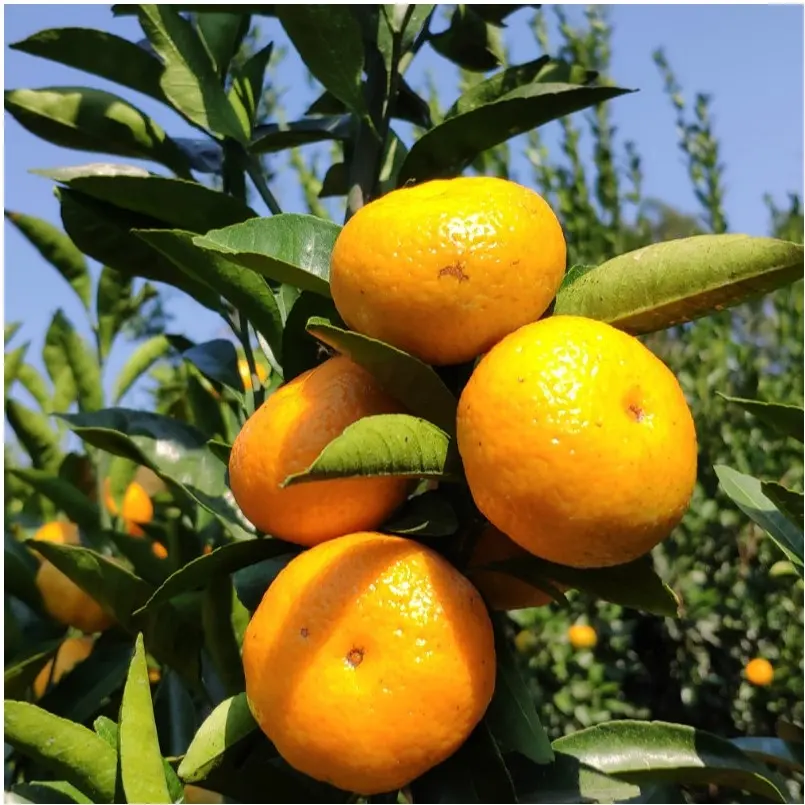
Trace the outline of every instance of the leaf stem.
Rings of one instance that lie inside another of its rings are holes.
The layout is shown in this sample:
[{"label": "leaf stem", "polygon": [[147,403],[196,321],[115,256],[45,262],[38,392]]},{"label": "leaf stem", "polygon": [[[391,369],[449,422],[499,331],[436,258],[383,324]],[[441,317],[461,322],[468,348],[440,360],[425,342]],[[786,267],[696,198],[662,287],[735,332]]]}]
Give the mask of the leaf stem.
[{"label": "leaf stem", "polygon": [[277,215],[283,213],[276,198],[270,189],[256,160],[252,157],[248,157],[246,163],[246,170],[257,191],[272,214]]}]

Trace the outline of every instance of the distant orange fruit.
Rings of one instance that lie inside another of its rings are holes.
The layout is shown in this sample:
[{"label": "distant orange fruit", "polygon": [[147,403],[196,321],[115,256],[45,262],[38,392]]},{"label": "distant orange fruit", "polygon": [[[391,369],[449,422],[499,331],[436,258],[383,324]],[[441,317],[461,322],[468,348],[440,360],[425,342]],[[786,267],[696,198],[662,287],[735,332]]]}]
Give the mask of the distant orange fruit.
[{"label": "distant orange fruit", "polygon": [[296,378],[272,394],[244,425],[234,442],[229,460],[229,475],[231,490],[244,515],[259,529],[278,538],[308,546],[358,530],[377,527],[405,498],[410,484],[404,479],[389,477],[357,478],[316,481],[283,488],[282,484],[288,476],[308,468],[326,445],[353,423],[366,416],[401,412],[399,404],[385,393],[371,375],[346,357],[336,356]]},{"label": "distant orange fruit", "polygon": [[[252,382],[248,362],[245,358],[238,359],[238,369],[243,385],[244,389],[248,391],[252,389]],[[261,385],[264,384],[269,374],[265,366],[260,363],[256,363],[255,368],[257,376],[260,381]]]},{"label": "distant orange fruit", "polygon": [[478,363],[460,398],[457,419],[457,441],[471,493],[479,509],[494,525],[529,552],[559,564],[578,567],[601,567],[625,563],[646,553],[669,534],[685,513],[696,481],[697,449],[694,425],[684,394],[672,372],[635,338],[603,323],[575,316],[553,316],[521,328],[504,339]]},{"label": "distant orange fruit", "polygon": [[168,555],[168,551],[166,547],[160,542],[154,541],[151,548],[152,552],[157,558],[161,559],[165,559]]},{"label": "distant orange fruit", "polygon": [[538,320],[556,295],[566,269],[566,246],[562,228],[550,207],[538,193],[514,182],[494,177],[462,177],[432,181],[393,191],[361,208],[341,230],[332,252],[330,278],[333,299],[342,318],[354,330],[388,342],[432,364],[455,364],[475,358],[522,324]]},{"label": "distant orange fruit", "polygon": [[104,481],[105,503],[108,510],[113,516],[121,516],[124,521],[127,533],[133,536],[143,537],[145,532],[139,525],[150,523],[153,519],[154,509],[152,500],[144,488],[136,480],[129,484],[124,495],[121,512],[120,512],[111,492],[111,485],[108,478]]},{"label": "distant orange fruit", "polygon": [[42,526],[34,535],[33,539],[35,540],[51,542],[59,544],[72,544],[74,545],[79,543],[79,530],[75,523],[64,521],[51,521]]},{"label": "distant orange fruit", "polygon": [[754,658],[746,665],[745,672],[747,681],[756,686],[766,686],[770,685],[774,677],[774,671],[773,667],[769,661],[763,658]]},{"label": "distant orange fruit", "polygon": [[54,685],[66,674],[90,655],[94,644],[94,639],[90,637],[77,638],[72,636],[61,643],[54,658],[48,661],[38,674],[33,684],[33,691],[35,699],[41,698],[47,690],[49,680]]},{"label": "distant orange fruit", "polygon": [[58,622],[78,629],[87,634],[103,631],[114,623],[113,617],[103,609],[100,604],[49,561],[45,559],[40,565],[35,580],[36,585],[40,592],[45,610]]},{"label": "distant orange fruit", "polygon": [[[547,593],[509,574],[488,570],[480,570],[482,566],[518,558],[531,557],[529,553],[512,541],[492,525],[485,527],[479,536],[467,566],[466,571],[468,577],[481,593],[492,610],[515,610],[547,605],[553,602],[553,598]],[[559,591],[563,591],[567,588],[552,582]]]},{"label": "distant orange fruit", "polygon": [[247,629],[242,648],[247,697],[252,714],[284,759],[297,770],[343,789],[366,795],[396,790],[453,754],[481,719],[492,697],[495,680],[495,653],[492,626],[479,593],[448,561],[415,541],[373,533],[358,533],[325,542],[295,557],[268,588]]},{"label": "distant orange fruit", "polygon": [[577,624],[570,627],[568,631],[568,638],[571,645],[577,649],[592,649],[597,643],[597,634],[592,626],[581,624]]}]

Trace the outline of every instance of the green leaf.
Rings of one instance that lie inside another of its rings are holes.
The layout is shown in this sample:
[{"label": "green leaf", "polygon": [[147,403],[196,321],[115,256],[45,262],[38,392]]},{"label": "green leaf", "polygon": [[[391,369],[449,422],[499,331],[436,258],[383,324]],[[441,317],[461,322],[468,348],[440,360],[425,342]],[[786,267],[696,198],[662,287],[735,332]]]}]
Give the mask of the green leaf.
[{"label": "green leaf", "polygon": [[100,737],[117,751],[118,731],[117,723],[105,716],[99,716],[93,723],[93,728],[96,733]]},{"label": "green leaf", "polygon": [[193,238],[193,243],[198,247],[223,254],[230,261],[259,273],[276,282],[286,282],[303,290],[309,290],[329,297],[329,266],[332,249],[341,228],[337,225],[311,215],[293,214],[280,214],[268,218],[256,219],[237,225],[209,232],[206,236]]},{"label": "green leaf", "polygon": [[24,783],[13,785],[11,791],[18,799],[8,799],[9,802],[54,803],[92,803],[93,801],[72,785],[64,781],[34,781],[30,783]]},{"label": "green leaf", "polygon": [[267,341],[276,354],[281,350],[282,338],[282,324],[276,301],[264,278],[243,270],[240,265],[231,259],[194,245],[195,240],[192,233],[176,231],[140,230],[137,235],[172,262],[190,277],[208,284],[235,306]]},{"label": "green leaf", "polygon": [[803,493],[794,491],[776,482],[761,482],[761,492],[768,497],[783,514],[802,529],[805,524],[805,507],[803,503]]},{"label": "green leaf", "polygon": [[171,803],[164,774],[150,691],[150,685],[142,633],[136,637],[134,656],[132,660],[124,690],[120,712],[119,733],[120,766],[123,788],[128,802]]},{"label": "green leaf", "polygon": [[528,7],[527,5],[503,5],[505,4],[489,5],[475,4],[472,7],[476,14],[489,23],[501,27],[506,27],[504,21],[506,17],[520,9]]},{"label": "green leaf", "polygon": [[200,727],[193,739],[178,769],[179,776],[186,783],[195,783],[203,781],[211,771],[225,762],[227,755],[231,755],[242,742],[259,732],[259,728],[250,711],[244,692],[224,701],[216,707]]},{"label": "green leaf", "polygon": [[289,381],[306,371],[318,365],[330,354],[307,330],[307,324],[311,317],[320,317],[335,324],[344,326],[332,300],[309,291],[304,291],[297,298],[286,319],[282,343],[282,364],[284,381]]},{"label": "green leaf", "polygon": [[429,491],[411,498],[387,521],[383,524],[382,531],[414,537],[439,537],[450,536],[456,533],[459,527],[458,519],[452,507],[445,498],[435,491]]},{"label": "green leaf", "polygon": [[52,87],[39,90],[22,89],[5,91],[5,105],[10,114],[25,128],[35,135],[53,144],[77,150],[111,154],[154,161],[164,165],[180,175],[189,176],[187,160],[178,147],[155,122],[138,109],[117,96],[101,90],[82,87]]},{"label": "green leaf", "polygon": [[181,17],[175,7],[162,4],[141,4],[137,10],[140,22],[154,49],[163,60],[164,68],[160,81],[164,94],[175,108],[189,120],[206,131],[224,137],[228,137],[246,143],[247,133],[229,101],[216,73],[216,68],[202,41],[190,23]]},{"label": "green leaf", "polygon": [[73,326],[59,309],[54,317],[54,323],[59,322],[55,330],[58,335],[60,346],[65,358],[74,382],[79,408],[82,412],[97,410],[103,406],[103,392],[100,369],[97,359],[84,340],[75,330]]},{"label": "green leaf", "polygon": [[97,200],[107,202],[119,208],[150,217],[168,226],[203,234],[212,229],[229,226],[256,217],[256,212],[231,195],[211,189],[193,181],[152,175],[137,168],[97,163],[76,167],[37,171],[38,174],[54,180]]},{"label": "green leaf", "polygon": [[517,751],[536,764],[552,763],[554,756],[548,737],[539,720],[530,691],[519,670],[509,647],[504,629],[498,619],[495,630],[496,655],[497,661],[495,691],[485,716],[485,720],[501,751],[505,753]]},{"label": "green leaf", "polygon": [[779,718],[776,725],[776,733],[781,740],[791,743],[802,745],[805,741],[805,731],[802,726],[792,722],[783,718]]},{"label": "green leaf", "polygon": [[494,69],[500,65],[504,58],[499,37],[495,31],[476,13],[471,5],[458,5],[454,10],[449,28],[442,33],[431,34],[428,41],[438,53],[466,70],[484,72]]},{"label": "green leaf", "polygon": [[35,582],[35,578],[38,568],[37,561],[30,551],[16,539],[6,532],[4,540],[4,570],[5,592],[17,598],[38,613],[42,611],[42,601],[40,592]]},{"label": "green leaf", "polygon": [[20,322],[13,322],[4,325],[4,342],[6,346],[13,338],[16,333],[19,329],[22,323]]},{"label": "green leaf", "polygon": [[311,481],[349,477],[386,476],[454,480],[460,477],[461,469],[454,445],[447,433],[426,421],[406,414],[390,414],[365,417],[346,428],[342,434],[328,444],[307,470],[288,476],[282,486]]},{"label": "green leaf", "polygon": [[42,355],[43,363],[54,386],[53,409],[57,411],[68,409],[76,398],[77,391],[74,379],[66,353],[65,346],[72,326],[60,308],[53,316],[46,332]]},{"label": "green leaf", "polygon": [[776,239],[735,234],[716,235],[701,235],[658,243],[613,258],[561,288],[556,299],[554,315],[577,315],[604,321],[633,334],[647,333],[690,321],[737,304],[751,297],[762,295],[803,277],[803,246]]},{"label": "green leaf", "polygon": [[243,607],[234,595],[232,581],[226,576],[214,578],[205,592],[202,605],[202,621],[205,637],[205,644],[226,693],[231,696],[245,691],[245,680],[240,648],[233,629],[232,620],[233,604]]},{"label": "green leaf", "polygon": [[213,62],[218,76],[222,79],[226,76],[231,62],[238,51],[250,27],[250,18],[247,14],[229,13],[206,13],[198,16],[196,21],[199,34]]},{"label": "green leaf", "polygon": [[341,141],[349,138],[352,130],[350,114],[330,117],[317,117],[284,123],[266,124],[257,128],[254,133],[255,138],[250,147],[250,151],[255,154],[276,152],[286,149],[323,141]]},{"label": "green leaf", "polygon": [[644,556],[625,564],[603,568],[576,568],[555,564],[534,556],[528,556],[491,563],[482,567],[500,573],[505,573],[541,589],[548,585],[560,584],[583,592],[592,597],[601,599],[623,606],[667,617],[678,617],[679,600],[669,586],[664,583],[656,573],[650,556]]},{"label": "green leaf", "polygon": [[186,593],[204,590],[216,578],[227,576],[240,569],[270,558],[285,554],[298,552],[298,547],[276,539],[252,539],[231,543],[215,549],[210,553],[194,559],[169,577],[153,594],[143,607],[141,612],[149,612],[175,597]]},{"label": "green leaf", "polygon": [[[187,12],[199,15],[214,13],[250,14],[271,17],[276,15],[272,4],[262,5],[234,4],[229,5],[225,4],[176,4],[172,7],[181,13]],[[114,4],[111,11],[115,17],[133,15],[137,14],[137,6],[133,4]]]},{"label": "green leaf", "polygon": [[802,745],[793,744],[775,737],[739,737],[729,741],[751,757],[761,762],[799,772],[803,771]]},{"label": "green leaf", "polygon": [[265,72],[273,51],[273,42],[256,52],[240,67],[234,67],[232,71],[232,84],[227,97],[247,130],[251,131],[256,118],[259,104],[262,97]]},{"label": "green leaf", "polygon": [[805,442],[804,429],[805,410],[801,406],[732,397],[716,392],[721,397],[728,402],[737,404],[753,415],[780,435],[792,437],[801,443]]},{"label": "green leaf", "polygon": [[411,180],[420,182],[439,177],[456,176],[481,153],[515,136],[532,130],[553,120],[629,92],[618,87],[587,87],[569,84],[538,82],[519,87],[494,101],[462,114],[457,114],[424,134],[412,147],[403,164],[398,177],[399,187]]},{"label": "green leaf", "polygon": [[153,249],[131,232],[135,229],[151,229],[159,226],[160,222],[148,217],[99,202],[83,194],[67,189],[59,189],[62,221],[67,232],[75,243],[83,252],[101,263],[109,266],[128,276],[141,277],[170,285],[186,293],[211,310],[218,312],[220,308],[220,298],[210,287],[181,271],[169,260]]},{"label": "green leaf", "polygon": [[387,393],[393,396],[410,412],[431,422],[449,434],[454,433],[455,427],[457,401],[433,368],[414,357],[392,346],[370,337],[333,326],[328,320],[313,318],[308,321],[307,330],[316,338],[363,367],[375,377]]},{"label": "green leaf", "polygon": [[232,447],[232,445],[218,440],[210,440],[206,443],[209,449],[224,466],[228,466]]},{"label": "green leaf", "polygon": [[89,309],[91,290],[91,279],[84,256],[63,231],[44,220],[20,213],[6,210],[5,216],[26,238],[36,249],[48,263],[54,266],[75,291],[85,308]]},{"label": "green leaf", "polygon": [[96,294],[97,327],[100,356],[104,360],[108,355],[115,338],[125,323],[135,312],[132,296],[132,279],[110,267],[104,266],[101,271]]},{"label": "green leaf", "polygon": [[37,492],[53,502],[58,510],[63,511],[70,521],[85,529],[98,527],[99,513],[97,506],[84,495],[71,483],[56,476],[50,471],[35,469],[12,469],[11,474],[28,484]]},{"label": "green leaf", "polygon": [[136,44],[108,32],[86,28],[68,27],[40,31],[24,40],[11,44],[10,48],[53,61],[100,77],[142,93],[160,101],[166,101],[159,82],[162,71],[160,62]]},{"label": "green leaf", "polygon": [[29,364],[22,364],[17,371],[17,380],[36,401],[44,412],[51,413],[54,407],[51,402],[50,391],[44,379],[36,369]]},{"label": "green leaf", "polygon": [[45,470],[55,470],[61,459],[58,435],[43,415],[29,409],[14,399],[8,399],[6,403],[6,415],[8,422],[20,443],[30,457],[34,468]]},{"label": "green leaf", "polygon": [[168,339],[163,335],[157,335],[139,344],[129,357],[117,377],[113,393],[114,402],[119,402],[136,381],[141,377],[158,361],[170,352],[172,348]]},{"label": "green leaf", "polygon": [[8,396],[17,377],[27,351],[30,345],[30,341],[26,343],[14,350],[4,355],[4,397]]},{"label": "green leaf", "polygon": [[779,511],[775,505],[763,492],[761,482],[757,479],[734,470],[724,465],[716,465],[714,469],[723,490],[744,513],[770,536],[786,555],[788,559],[798,565],[802,574],[804,549],[803,542],[803,530],[792,523]]},{"label": "green leaf", "polygon": [[97,802],[113,802],[116,771],[116,753],[108,744],[87,728],[51,714],[32,704],[7,700],[4,705],[4,740],[20,752],[75,786]]},{"label": "green leaf", "polygon": [[786,802],[785,784],[776,780],[774,775],[728,742],[709,733],[686,726],[660,722],[615,721],[589,728],[559,739],[553,743],[554,750],[573,757],[596,770],[639,785],[649,782],[668,781],[689,785],[715,785],[745,790],[778,802]]},{"label": "green leaf", "polygon": [[361,78],[364,64],[364,49],[360,26],[349,6],[327,5],[286,4],[276,6],[276,13],[284,29],[308,70],[328,90],[354,112],[363,114],[366,110]]},{"label": "green leaf", "polygon": [[183,358],[189,361],[206,377],[226,386],[240,394],[244,391],[243,382],[240,376],[238,366],[238,355],[233,343],[226,339],[215,339],[201,344],[197,344],[183,352]]},{"label": "green leaf", "polygon": [[28,691],[41,670],[54,656],[59,649],[60,641],[50,641],[32,654],[4,669],[4,700],[21,700],[25,698]]}]

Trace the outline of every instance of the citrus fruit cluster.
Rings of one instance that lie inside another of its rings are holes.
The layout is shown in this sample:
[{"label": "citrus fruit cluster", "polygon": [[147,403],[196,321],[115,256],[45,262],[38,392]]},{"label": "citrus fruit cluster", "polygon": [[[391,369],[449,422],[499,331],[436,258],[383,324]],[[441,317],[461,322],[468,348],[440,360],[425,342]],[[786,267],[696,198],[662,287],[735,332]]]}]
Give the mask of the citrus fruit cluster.
[{"label": "citrus fruit cluster", "polygon": [[[410,480],[392,475],[322,480],[288,486],[285,479],[307,469],[329,443],[360,418],[406,410],[371,373],[344,356],[333,357],[278,389],[245,424],[232,447],[229,465],[230,487],[245,516],[268,535],[307,547],[272,582],[249,623],[242,648],[248,702],[256,719],[286,762],[313,777],[366,796],[396,789],[445,759],[465,740],[483,716],[494,692],[496,659],[489,609],[547,604],[549,595],[487,566],[532,554],[569,567],[601,567],[623,563],[645,554],[671,531],[686,510],[696,476],[696,437],[689,409],[674,375],[636,339],[604,323],[571,316],[544,317],[563,280],[567,253],[561,226],[541,196],[512,182],[488,178],[459,178],[398,190],[360,209],[342,229],[331,256],[331,290],[339,314],[354,331],[382,340],[434,366],[477,360],[457,406],[456,437],[468,486],[477,508],[487,521],[462,574],[439,553],[414,541],[377,531],[413,491]],[[580,625],[569,638],[578,647],[592,647],[596,633]]]}]

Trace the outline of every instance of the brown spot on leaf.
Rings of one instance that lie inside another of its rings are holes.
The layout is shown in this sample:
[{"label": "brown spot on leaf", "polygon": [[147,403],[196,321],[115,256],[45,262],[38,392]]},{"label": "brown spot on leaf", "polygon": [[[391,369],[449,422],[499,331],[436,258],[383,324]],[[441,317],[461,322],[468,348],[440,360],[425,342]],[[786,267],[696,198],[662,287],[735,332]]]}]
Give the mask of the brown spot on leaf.
[{"label": "brown spot on leaf", "polygon": [[441,268],[438,274],[438,277],[449,276],[456,278],[459,282],[468,281],[470,277],[463,271],[463,266],[460,262]]}]

